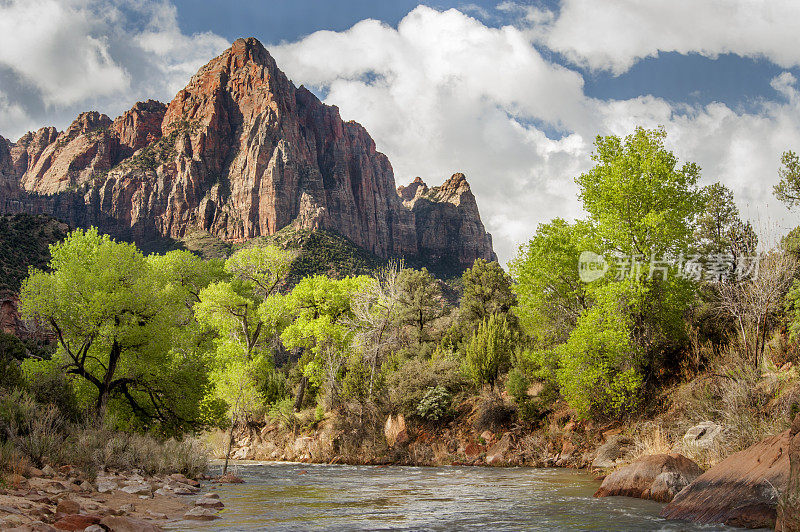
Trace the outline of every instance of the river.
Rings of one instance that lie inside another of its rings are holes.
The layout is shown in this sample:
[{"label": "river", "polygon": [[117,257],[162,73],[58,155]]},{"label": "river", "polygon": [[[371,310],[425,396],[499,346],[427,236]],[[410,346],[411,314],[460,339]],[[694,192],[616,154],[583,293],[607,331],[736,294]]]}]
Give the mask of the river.
[{"label": "river", "polygon": [[220,520],[202,523],[178,523],[170,528],[178,530],[427,530],[431,531],[462,530],[584,530],[588,531],[623,530],[706,531],[736,529],[663,520],[658,517],[662,504],[637,499],[617,497],[596,499],[591,496],[600,484],[585,472],[561,469],[455,467],[355,466],[249,462],[235,465],[235,472],[245,480],[245,484],[212,486],[226,506]]}]

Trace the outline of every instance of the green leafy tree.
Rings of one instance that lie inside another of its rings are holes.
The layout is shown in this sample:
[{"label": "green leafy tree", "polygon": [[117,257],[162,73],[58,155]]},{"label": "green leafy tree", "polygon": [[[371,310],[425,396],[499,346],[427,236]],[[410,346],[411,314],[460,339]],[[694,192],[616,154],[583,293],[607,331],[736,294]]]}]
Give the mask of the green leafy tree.
[{"label": "green leafy tree", "polygon": [[796,227],[781,239],[780,248],[786,252],[792,255],[796,258],[800,258],[800,227]]},{"label": "green leafy tree", "polygon": [[[607,254],[621,254],[623,259],[636,258],[642,261],[640,270],[625,273],[643,286],[637,291],[648,295],[641,305],[628,305],[636,310],[633,333],[637,344],[655,354],[685,340],[684,314],[694,298],[696,286],[677,271],[675,267],[656,262],[685,256],[693,249],[695,221],[704,204],[696,184],[699,177],[699,168],[693,163],[678,164],[677,158],[664,147],[665,133],[663,129],[652,130],[638,129],[623,140],[615,136],[598,137],[593,158],[597,163],[594,168],[576,179],[585,208],[602,251]],[[615,281],[611,275],[589,285],[599,286]],[[649,270],[660,265],[662,270]]]},{"label": "green leafy tree", "polygon": [[368,276],[350,277],[339,280],[330,279],[322,274],[302,279],[286,297],[283,303],[292,321],[281,334],[281,338],[287,349],[299,348],[307,351],[312,356],[301,359],[303,376],[295,403],[297,408],[302,402],[302,396],[310,379],[317,384],[327,384],[333,403],[337,401],[340,373],[348,357],[348,349],[353,337],[353,332],[346,324],[354,318],[351,305],[354,294],[373,281]]},{"label": "green leafy tree", "polygon": [[223,475],[227,470],[234,428],[238,420],[266,404],[267,399],[263,394],[263,376],[271,371],[273,366],[272,353],[279,331],[280,320],[276,318],[275,307],[280,307],[281,297],[275,293],[288,274],[296,253],[271,246],[247,248],[236,252],[225,262],[224,269],[231,279],[213,282],[201,290],[193,307],[199,322],[217,333],[215,349],[215,369],[213,374],[216,396],[230,404],[231,423]]},{"label": "green leafy tree", "polygon": [[138,408],[130,394],[131,386],[145,384],[149,370],[169,363],[172,325],[175,314],[174,304],[166,298],[150,273],[150,267],[142,254],[132,244],[118,243],[90,228],[90,231],[74,230],[64,241],[51,246],[50,272],[35,271],[23,282],[20,308],[24,317],[43,321],[54,331],[67,372],[87,381],[96,391],[95,409],[99,414],[104,413],[110,396],[118,394],[126,397],[133,408]]},{"label": "green leafy tree", "polygon": [[[128,428],[149,429],[155,428],[165,434],[175,434],[205,425],[208,421],[201,411],[200,404],[209,384],[207,366],[186,292],[174,290],[179,276],[187,282],[202,283],[177,267],[171,269],[161,268],[180,255],[174,253],[164,257],[144,257],[134,245],[117,242],[90,229],[73,231],[63,242],[51,246],[50,272],[33,271],[23,285],[21,309],[26,317],[37,320],[53,330],[58,343],[57,362],[73,378],[72,385],[84,401],[91,401],[100,415],[113,408],[116,421]],[[48,362],[32,360],[27,366],[41,366]]]},{"label": "green leafy tree", "polygon": [[519,253],[510,265],[511,274],[517,282],[513,287],[520,303],[515,311],[525,332],[532,336],[543,346],[550,346],[565,341],[581,315],[592,304],[587,285],[579,277],[579,258],[582,252],[594,247],[590,240],[591,228],[587,222],[570,223],[558,218],[546,224],[541,224],[533,238],[525,245],[521,247]]},{"label": "green leafy tree", "polygon": [[557,381],[562,394],[581,417],[604,416],[617,416],[629,411],[638,403],[643,382],[643,369],[645,362],[642,350],[634,341],[634,318],[643,299],[643,286],[634,280],[605,285],[595,293],[595,304],[582,315],[567,341],[556,348],[559,359]]},{"label": "green leafy tree", "polygon": [[779,183],[774,187],[773,191],[776,197],[790,207],[796,206],[800,201],[800,157],[794,152],[790,150],[783,153],[781,159],[781,166],[778,172],[779,176]]},{"label": "green leafy tree", "polygon": [[703,260],[711,260],[713,255],[720,256],[728,255],[730,263],[729,271],[721,274],[720,278],[732,275],[737,267],[740,258],[755,253],[758,241],[757,236],[750,222],[743,222],[740,217],[739,211],[734,202],[733,192],[725,186],[719,183],[715,183],[703,189],[704,205],[697,219],[697,224],[695,234]]},{"label": "green leafy tree", "polygon": [[9,360],[14,360],[21,361],[28,357],[27,349],[21,340],[17,336],[0,330],[0,355]]},{"label": "green leafy tree", "polygon": [[[624,139],[614,136],[596,138],[595,167],[575,179],[589,220],[571,225],[559,220],[541,226],[535,237],[512,263],[521,304],[518,311],[525,329],[541,342],[530,358],[538,367],[531,372],[555,380],[568,402],[583,416],[620,416],[639,401],[645,386],[654,380],[672,353],[679,353],[686,340],[685,314],[695,298],[696,284],[685,278],[668,261],[688,256],[694,249],[696,220],[709,198],[698,193],[699,168],[691,163],[679,164],[678,159],[664,147],[665,131],[639,129]],[[614,265],[614,259],[639,262],[639,267],[610,272],[589,283],[578,283],[577,259],[583,251],[596,252]],[[724,189],[715,188],[720,210],[729,226],[731,214]]]},{"label": "green leafy tree", "polygon": [[415,413],[421,418],[427,421],[439,421],[451,416],[453,412],[452,405],[452,397],[447,388],[441,385],[437,385],[428,389],[424,396],[417,406]]},{"label": "green leafy tree", "polygon": [[175,250],[162,255],[151,255],[147,257],[153,274],[158,277],[158,281],[168,293],[170,297],[183,303],[187,310],[191,310],[194,304],[200,301],[200,292],[213,282],[224,280],[230,276],[224,271],[224,261],[217,259],[204,260],[194,253],[184,250]]},{"label": "green leafy tree", "polygon": [[486,261],[482,259],[477,259],[471,268],[465,271],[462,276],[463,284],[463,293],[460,305],[461,319],[476,326],[495,314],[508,314],[517,301],[511,287],[512,279],[496,261]]},{"label": "green leafy tree", "polygon": [[467,345],[464,361],[464,367],[467,374],[474,383],[479,386],[486,384],[490,386],[494,385],[502,370],[506,369],[510,361],[513,348],[512,334],[506,317],[501,314],[493,314],[481,324]]},{"label": "green leafy tree", "polygon": [[429,341],[429,327],[431,323],[445,315],[448,309],[442,295],[441,288],[435,278],[430,274],[425,267],[420,270],[410,269],[402,269],[399,274],[400,306],[400,312],[402,324],[413,327],[416,343],[420,344]]},{"label": "green leafy tree", "polygon": [[702,251],[707,254],[727,252],[731,251],[731,230],[739,219],[739,212],[734,202],[733,192],[722,183],[715,183],[703,189],[704,208],[698,217],[696,234]]},{"label": "green leafy tree", "polygon": [[604,249],[626,255],[640,255],[648,259],[653,256],[660,258],[670,255],[676,256],[692,246],[693,221],[702,207],[702,198],[696,186],[701,171],[695,163],[686,163],[679,166],[677,157],[663,146],[666,135],[664,129],[648,130],[639,128],[623,140],[616,136],[596,137],[596,150],[592,157],[596,166],[576,179],[580,192],[579,196]]}]

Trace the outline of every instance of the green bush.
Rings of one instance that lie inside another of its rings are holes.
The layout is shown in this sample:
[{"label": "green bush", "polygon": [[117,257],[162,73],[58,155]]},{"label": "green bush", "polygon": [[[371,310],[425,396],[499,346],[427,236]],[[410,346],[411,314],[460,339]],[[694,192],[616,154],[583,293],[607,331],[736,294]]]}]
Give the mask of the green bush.
[{"label": "green bush", "polygon": [[446,358],[435,358],[429,361],[416,358],[399,361],[397,369],[389,373],[386,378],[390,402],[402,413],[406,415],[414,415],[419,404],[431,388],[441,386],[449,392],[454,395],[468,386],[468,382],[463,375],[457,362]]},{"label": "green bush", "polygon": [[77,421],[80,417],[80,410],[75,392],[57,360],[44,360],[26,359],[21,366],[24,377],[26,388],[37,403],[55,405],[68,420]]},{"label": "green bush", "polygon": [[20,361],[27,357],[27,351],[23,342],[18,338],[15,335],[0,331],[0,358],[13,359]]},{"label": "green bush", "polygon": [[268,413],[268,417],[280,422],[282,425],[291,427],[294,423],[295,418],[294,413],[294,400],[290,397],[286,397],[286,398],[272,405]]},{"label": "green bush", "polygon": [[634,409],[639,403],[643,379],[641,370],[643,362],[641,352],[633,341],[633,312],[629,305],[641,298],[624,283],[609,285],[595,306],[586,311],[579,319],[567,342],[556,348],[559,358],[558,383],[563,396],[582,418],[595,417],[618,417]]},{"label": "green bush", "polygon": [[507,320],[504,315],[494,314],[482,322],[475,334],[467,345],[464,366],[465,372],[474,383],[479,386],[486,384],[493,385],[501,372],[510,362],[512,350],[512,335]]},{"label": "green bush", "polygon": [[14,358],[9,356],[0,350],[0,388],[11,389],[21,386],[23,383],[22,373],[19,362]]},{"label": "green bush", "polygon": [[517,368],[512,368],[508,374],[506,384],[506,389],[508,392],[514,399],[517,404],[528,398],[528,388],[530,387],[531,383],[527,376]]},{"label": "green bush", "polygon": [[542,391],[535,397],[532,397],[527,393],[532,383],[525,373],[518,368],[514,368],[509,371],[506,383],[506,390],[513,399],[517,407],[519,419],[526,422],[531,422],[543,418],[548,412],[552,404],[557,398],[557,393],[552,385],[544,382]]},{"label": "green bush", "polygon": [[439,421],[452,415],[452,396],[445,387],[439,385],[435,387],[429,388],[422,400],[418,404],[416,410],[416,414],[427,421]]},{"label": "green bush", "polygon": [[349,358],[346,369],[341,388],[341,398],[346,401],[364,402],[369,396],[369,392],[370,370],[364,362],[360,354],[356,353]]}]

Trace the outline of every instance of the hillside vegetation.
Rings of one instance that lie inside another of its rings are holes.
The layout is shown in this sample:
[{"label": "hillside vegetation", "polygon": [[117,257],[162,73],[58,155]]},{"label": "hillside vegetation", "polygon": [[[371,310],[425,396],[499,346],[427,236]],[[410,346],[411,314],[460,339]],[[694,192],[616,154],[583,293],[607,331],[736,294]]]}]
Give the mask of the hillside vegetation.
[{"label": "hillside vegetation", "polygon": [[50,217],[42,215],[17,214],[13,215],[0,216],[0,290],[7,290],[18,291],[22,280],[28,275],[29,267],[41,269],[46,267],[50,258],[49,245],[63,239],[69,229],[66,225]]},{"label": "hillside vegetation", "polygon": [[610,426],[629,431],[641,449],[674,448],[689,425],[712,420],[725,428],[724,443],[691,457],[706,466],[786,427],[800,400],[796,335],[800,332],[800,295],[796,249],[783,244],[758,255],[753,227],[741,220],[731,192],[720,184],[699,187],[700,168],[680,161],[666,148],[664,131],[638,129],[628,137],[597,137],[594,168],[575,178],[587,219],[570,222],[558,219],[542,224],[505,271],[497,262],[476,261],[460,278],[461,299],[450,301],[431,272],[394,263],[385,264],[332,233],[287,230],[230,249],[200,234],[191,245],[212,250],[197,254],[181,249],[152,255],[93,231],[75,230],[53,248],[48,271],[33,271],[21,286],[22,316],[53,326],[59,346],[52,360],[23,360],[13,388],[41,403],[54,402],[64,417],[105,422],[117,430],[175,436],[221,429],[225,456],[238,429],[249,438],[266,426],[281,427],[288,434],[334,430],[331,459],[350,461],[402,460],[429,464],[436,452],[451,462],[465,460],[465,450],[447,444],[421,452],[390,448],[382,434],[388,415],[402,415],[424,442],[437,431],[459,427],[479,449],[494,432],[509,431],[523,449],[519,463],[541,464],[558,449],[586,449]]}]

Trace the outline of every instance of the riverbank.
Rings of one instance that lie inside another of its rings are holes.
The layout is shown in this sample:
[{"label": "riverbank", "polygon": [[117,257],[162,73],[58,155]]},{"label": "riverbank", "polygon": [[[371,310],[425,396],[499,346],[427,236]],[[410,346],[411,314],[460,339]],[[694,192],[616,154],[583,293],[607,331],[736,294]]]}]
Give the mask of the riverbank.
[{"label": "riverbank", "polygon": [[[237,432],[232,454],[233,459],[333,464],[436,466],[494,466],[555,467],[583,469],[601,479],[614,472],[613,482],[601,495],[631,495],[669,502],[683,489],[697,480],[706,487],[695,487],[669,511],[683,518],[753,527],[774,526],[780,509],[789,501],[789,441],[795,436],[788,429],[800,392],[797,371],[790,363],[778,368],[766,366],[757,371],[739,370],[736,380],[720,367],[667,389],[642,416],[604,423],[579,420],[561,400],[554,403],[553,409],[535,423],[523,425],[513,413],[514,401],[505,394],[489,400],[485,397],[467,397],[455,403],[453,416],[437,424],[397,414],[380,415],[351,406],[309,422],[311,412],[299,412],[293,422],[267,418],[263,424],[251,423]],[[220,433],[207,438],[218,458],[224,456],[225,436]],[[716,506],[713,513],[692,503],[699,497],[711,497]],[[760,464],[762,457],[770,455],[769,464]],[[737,497],[728,497],[738,483]]]},{"label": "riverbank", "polygon": [[203,476],[199,481],[177,473],[163,476],[142,476],[139,472],[113,473],[102,471],[93,479],[88,479],[85,474],[76,468],[65,466],[56,471],[49,467],[42,470],[31,468],[23,474],[14,474],[7,478],[7,485],[0,489],[0,529],[7,530],[48,532],[57,530],[124,531],[155,532],[179,522],[211,521],[219,517],[216,513],[225,506],[217,494],[210,490],[214,487],[210,477]]},{"label": "riverbank", "polygon": [[[231,453],[232,459],[315,463],[384,464],[431,466],[453,465],[553,467],[588,469],[604,474],[646,455],[677,452],[696,462],[703,469],[709,469],[729,456],[789,428],[794,406],[800,398],[800,382],[796,368],[788,365],[736,380],[719,371],[702,374],[691,380],[668,388],[651,402],[654,406],[639,416],[605,422],[580,419],[563,401],[556,401],[547,413],[533,423],[520,422],[513,399],[504,393],[493,397],[469,396],[457,402],[450,418],[435,422],[393,413],[380,414],[357,405],[349,405],[316,419],[313,409],[295,414],[292,419],[267,417],[261,422],[252,421],[236,431]],[[205,436],[214,458],[224,458],[227,445],[227,434],[219,431]]]}]

